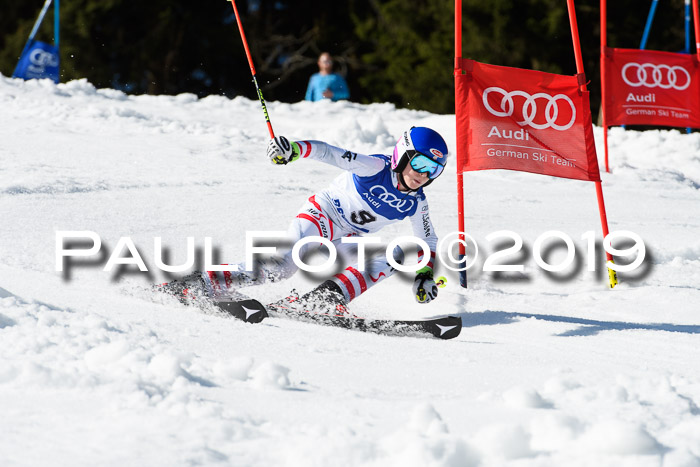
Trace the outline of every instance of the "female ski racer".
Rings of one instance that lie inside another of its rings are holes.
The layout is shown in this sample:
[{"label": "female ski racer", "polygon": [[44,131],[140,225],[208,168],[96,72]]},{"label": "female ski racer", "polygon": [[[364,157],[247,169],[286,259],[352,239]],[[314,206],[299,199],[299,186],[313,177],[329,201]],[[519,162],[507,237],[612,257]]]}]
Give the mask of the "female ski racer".
[{"label": "female ski racer", "polygon": [[[335,179],[329,187],[311,196],[301,208],[288,229],[288,236],[293,244],[304,237],[319,236],[333,242],[339,252],[346,251],[356,245],[341,242],[341,238],[375,233],[385,226],[407,218],[412,224],[414,236],[424,240],[430,248],[431,256],[427,265],[417,271],[413,284],[413,293],[418,303],[427,303],[436,298],[438,290],[432,274],[438,240],[430,220],[428,202],[423,190],[443,172],[449,151],[444,140],[435,130],[423,127],[413,127],[402,134],[391,155],[365,155],[338,148],[319,141],[301,141],[291,142],[283,136],[276,137],[268,143],[267,154],[273,165],[284,165],[303,159],[312,159],[336,166],[346,171]],[[244,263],[238,264],[238,271],[198,271],[184,278],[159,286],[159,290],[175,295],[184,303],[189,303],[203,295],[214,298],[225,297],[239,288],[290,278],[298,269],[289,250],[270,261],[258,263],[256,271],[245,271]],[[391,276],[396,271],[381,254],[367,261],[364,271],[355,266],[350,266],[301,298],[305,300],[318,299],[339,309],[367,290]],[[403,264],[404,254],[400,247],[395,247],[393,255],[397,263]],[[311,245],[307,244],[300,251],[301,258]],[[418,254],[419,263],[423,256],[422,249]]]}]

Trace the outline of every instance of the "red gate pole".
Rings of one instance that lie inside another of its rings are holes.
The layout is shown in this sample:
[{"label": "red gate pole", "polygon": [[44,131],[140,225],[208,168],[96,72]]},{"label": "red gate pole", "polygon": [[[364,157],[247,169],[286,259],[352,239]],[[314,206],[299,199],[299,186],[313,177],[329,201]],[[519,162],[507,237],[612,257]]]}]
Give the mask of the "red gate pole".
[{"label": "red gate pole", "polygon": [[271,124],[264,98],[257,82],[255,69],[252,58],[244,32],[240,17],[236,5],[235,0],[226,0],[231,1],[238,26],[249,64],[254,84],[262,107],[271,139],[275,137]]},{"label": "red gate pole", "polygon": [[606,110],[605,111],[607,93],[606,92],[606,85],[607,87],[605,68],[605,56],[607,45],[607,9],[606,0],[600,0],[600,24],[601,54],[600,58],[601,76],[601,102],[602,122],[604,146],[605,169],[609,174],[608,149],[608,130]]},{"label": "red gate pole", "polygon": [[[567,4],[573,41],[577,72],[580,76],[584,73],[582,56],[577,24],[575,11],[574,0],[567,0]],[[601,181],[596,181],[596,191],[603,233],[604,238],[608,236],[609,232]],[[618,283],[616,272],[608,266],[609,283],[611,289]],[[585,80],[581,80],[580,90],[584,92],[587,90]],[[612,255],[606,251],[606,256],[608,263],[613,261]],[[601,0],[602,5],[606,0]]]},{"label": "red gate pole", "polygon": [[[456,134],[459,134],[458,122],[456,116],[459,103],[457,99],[457,76],[462,74],[461,64],[462,54],[462,0],[455,0],[455,68],[454,72],[455,76],[455,104]],[[459,260],[460,262],[466,257],[466,250],[464,242],[466,237],[462,234],[465,232],[464,205],[464,195],[463,172],[457,163],[457,179],[458,201],[458,224],[459,238],[462,242],[459,245]],[[460,271],[460,286],[467,289],[467,271]],[[456,161],[461,160],[455,156]],[[459,144],[456,150],[459,151]]]},{"label": "red gate pole", "polygon": [[699,11],[698,0],[693,0],[693,16],[694,30],[696,46],[696,56],[699,62],[700,60],[700,16]]}]

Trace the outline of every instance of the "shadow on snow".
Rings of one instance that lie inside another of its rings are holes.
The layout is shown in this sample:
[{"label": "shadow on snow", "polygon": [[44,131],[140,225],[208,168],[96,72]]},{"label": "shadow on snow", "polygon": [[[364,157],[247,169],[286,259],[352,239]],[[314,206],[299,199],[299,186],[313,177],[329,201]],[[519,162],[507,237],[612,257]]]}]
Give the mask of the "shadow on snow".
[{"label": "shadow on snow", "polygon": [[460,313],[464,327],[505,324],[513,323],[523,318],[533,318],[545,321],[581,325],[577,328],[556,335],[564,337],[575,336],[592,336],[604,331],[637,330],[676,332],[691,334],[700,334],[700,325],[688,325],[665,323],[638,323],[614,321],[605,321],[585,319],[573,317],[554,315],[511,312],[488,310],[482,312]]}]

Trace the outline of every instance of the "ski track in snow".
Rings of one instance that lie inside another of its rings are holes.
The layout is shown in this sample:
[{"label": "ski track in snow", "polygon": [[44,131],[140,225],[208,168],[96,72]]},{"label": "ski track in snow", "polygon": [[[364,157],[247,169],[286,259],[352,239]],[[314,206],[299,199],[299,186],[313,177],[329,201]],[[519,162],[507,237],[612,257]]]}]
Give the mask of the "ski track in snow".
[{"label": "ski track in snow", "polygon": [[[584,232],[592,230],[601,237],[593,184],[504,171],[465,173],[466,227],[484,251],[464,291],[453,272],[435,304],[420,307],[410,295],[410,278],[395,277],[353,302],[352,311],[364,316],[414,318],[459,313],[465,325],[460,336],[453,341],[379,336],[275,319],[251,326],[216,313],[196,310],[142,291],[149,283],[166,280],[163,274],[103,273],[104,258],[72,267],[68,280],[55,270],[55,230],[94,230],[110,254],[120,237],[131,236],[147,264],[153,268],[154,237],[161,236],[174,265],[186,261],[185,237],[211,237],[223,262],[243,259],[245,230],[284,230],[304,200],[339,174],[335,168],[304,160],[283,168],[271,166],[264,155],[268,137],[259,103],[242,98],[180,96],[129,96],[111,89],[98,90],[84,80],[55,85],[46,81],[23,81],[0,77],[0,464],[4,466],[80,465],[499,466],[700,466],[700,133],[686,135],[674,130],[635,131],[612,128],[609,137],[612,174],[602,173],[610,230],[630,230],[643,237],[650,257],[637,272],[623,274],[616,290],[606,289],[604,273],[586,271]],[[296,139],[320,139],[361,153],[389,152],[400,132],[410,125],[426,125],[441,131],[454,154],[454,117],[396,108],[389,104],[267,102],[275,132]],[[549,229],[569,233],[578,248],[579,267],[554,278],[538,269],[529,255],[535,238]],[[517,258],[526,264],[524,274],[498,277],[477,270],[492,248],[485,235],[505,228],[519,233],[530,249]],[[427,190],[436,231],[442,236],[457,229],[454,157],[445,175]],[[298,275],[287,282],[244,291],[265,302],[314,285],[314,278]],[[382,230],[382,239],[411,234],[407,223]]]}]

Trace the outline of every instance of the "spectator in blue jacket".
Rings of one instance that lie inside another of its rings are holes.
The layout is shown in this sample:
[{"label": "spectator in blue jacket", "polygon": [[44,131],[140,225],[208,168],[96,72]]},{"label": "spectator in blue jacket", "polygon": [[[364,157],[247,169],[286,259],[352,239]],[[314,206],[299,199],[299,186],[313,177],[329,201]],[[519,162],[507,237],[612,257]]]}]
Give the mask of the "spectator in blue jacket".
[{"label": "spectator in blue jacket", "polygon": [[318,62],[319,72],[312,75],[309,81],[306,93],[305,99],[311,101],[318,101],[324,99],[330,99],[334,101],[349,98],[349,92],[347,84],[345,80],[340,74],[332,72],[333,66],[333,61],[329,53],[325,52],[319,56]]}]

